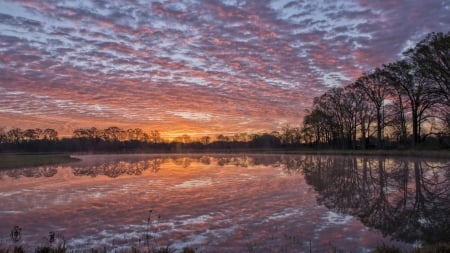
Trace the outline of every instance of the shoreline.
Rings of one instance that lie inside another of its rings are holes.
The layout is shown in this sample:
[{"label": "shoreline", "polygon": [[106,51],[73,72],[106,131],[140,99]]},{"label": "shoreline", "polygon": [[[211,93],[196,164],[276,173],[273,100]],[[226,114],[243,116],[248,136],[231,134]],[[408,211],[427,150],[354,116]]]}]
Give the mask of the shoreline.
[{"label": "shoreline", "polygon": [[25,167],[36,167],[50,165],[62,164],[79,161],[80,159],[72,156],[81,155],[112,155],[119,154],[167,155],[202,155],[206,154],[215,155],[314,155],[337,156],[372,156],[417,158],[432,159],[450,159],[450,150],[420,150],[416,149],[402,150],[359,150],[309,149],[290,149],[288,150],[280,149],[214,149],[212,150],[180,150],[176,152],[146,152],[137,150],[136,152],[96,152],[52,153],[39,152],[35,153],[31,152],[15,153],[0,153],[0,170],[7,169],[11,169]]},{"label": "shoreline", "polygon": [[50,165],[62,164],[79,161],[79,159],[72,157],[71,154],[65,153],[0,153],[0,170],[14,169],[18,168],[27,167],[36,167]]}]

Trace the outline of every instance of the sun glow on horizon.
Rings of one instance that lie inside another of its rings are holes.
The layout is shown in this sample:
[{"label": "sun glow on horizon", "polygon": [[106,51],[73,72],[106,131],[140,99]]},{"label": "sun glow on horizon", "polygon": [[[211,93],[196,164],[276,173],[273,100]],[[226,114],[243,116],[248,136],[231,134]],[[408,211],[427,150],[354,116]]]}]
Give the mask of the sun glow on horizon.
[{"label": "sun glow on horizon", "polygon": [[202,136],[227,135],[276,131],[286,124],[300,122],[315,98],[331,87],[344,86],[359,76],[363,71],[397,59],[405,47],[419,40],[429,32],[447,31],[450,20],[448,2],[436,0],[424,1],[415,0],[393,4],[389,1],[352,2],[319,0],[312,3],[280,0],[268,1],[251,0],[247,1],[189,1],[177,2],[162,0],[142,5],[137,1],[104,2],[100,1],[14,1],[0,0],[0,128],[53,128],[63,136],[71,136],[73,129],[88,127],[106,128],[112,126],[160,131],[163,138],[172,139],[184,134],[196,139]]}]

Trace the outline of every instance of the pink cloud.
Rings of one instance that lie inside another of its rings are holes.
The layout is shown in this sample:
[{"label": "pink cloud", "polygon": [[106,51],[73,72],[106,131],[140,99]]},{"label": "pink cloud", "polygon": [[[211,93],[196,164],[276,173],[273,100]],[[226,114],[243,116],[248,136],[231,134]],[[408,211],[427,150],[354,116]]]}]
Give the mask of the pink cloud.
[{"label": "pink cloud", "polygon": [[[94,1],[78,3],[19,1],[0,0],[0,4],[4,3],[14,7],[10,14],[0,10],[0,24],[4,28],[0,32],[0,96],[7,97],[0,102],[0,116],[19,125],[39,125],[44,128],[49,118],[62,129],[83,126],[106,126],[110,124],[181,132],[185,129],[204,133],[211,129],[218,132],[271,131],[286,123],[300,124],[303,113],[311,104],[313,98],[320,95],[331,84],[345,85],[357,78],[361,72],[398,58],[407,41],[417,41],[428,32],[449,29],[443,25],[450,23],[446,10],[449,4],[435,0],[424,3],[419,1],[359,2],[352,3],[319,1],[304,5],[299,2],[283,5],[275,1],[271,4],[261,1],[247,1],[243,4],[224,4],[219,1],[192,2],[163,1],[143,5],[134,1],[106,4]],[[207,126],[197,117],[180,117],[173,113],[181,111],[197,115],[210,115],[211,122]],[[6,92],[24,92],[24,96],[5,96]]]}]

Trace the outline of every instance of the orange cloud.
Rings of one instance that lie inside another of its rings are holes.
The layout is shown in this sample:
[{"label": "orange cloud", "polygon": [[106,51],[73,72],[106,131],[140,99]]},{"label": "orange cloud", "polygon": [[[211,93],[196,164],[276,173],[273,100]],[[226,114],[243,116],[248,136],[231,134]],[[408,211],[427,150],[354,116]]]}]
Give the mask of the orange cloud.
[{"label": "orange cloud", "polygon": [[[314,97],[318,96],[330,86],[348,84],[363,71],[397,58],[407,41],[415,41],[428,32],[448,29],[449,17],[445,11],[448,5],[439,1],[428,1],[426,9],[421,1],[379,3],[363,1],[337,4],[322,0],[311,3],[274,1],[268,2],[254,0],[237,3],[226,1],[209,1],[193,2],[161,1],[151,4],[141,4],[136,1],[105,4],[101,1],[64,2],[8,1],[0,0],[0,27],[0,111],[1,127],[52,127],[67,134],[77,127],[107,127],[112,125],[158,130],[169,135],[184,133],[195,135],[226,133],[269,131],[275,130],[286,124],[300,124],[305,110],[310,107]],[[406,21],[401,18],[408,14]]]}]

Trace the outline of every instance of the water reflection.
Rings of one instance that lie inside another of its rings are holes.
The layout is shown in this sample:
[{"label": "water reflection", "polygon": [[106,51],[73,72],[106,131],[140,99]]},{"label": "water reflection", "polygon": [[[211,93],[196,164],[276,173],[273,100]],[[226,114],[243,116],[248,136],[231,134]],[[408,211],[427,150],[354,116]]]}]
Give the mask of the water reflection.
[{"label": "water reflection", "polygon": [[149,170],[155,173],[159,171],[161,164],[165,161],[162,159],[156,158],[154,159],[134,162],[122,161],[116,161],[93,166],[73,167],[72,170],[73,174],[77,176],[88,176],[95,177],[99,175],[104,175],[109,177],[114,178],[118,177],[122,175],[141,175],[144,171]]},{"label": "water reflection", "polygon": [[[26,229],[29,242],[34,240],[29,234],[46,234],[54,230],[65,234],[74,246],[96,243],[116,245],[119,238],[127,238],[127,242],[139,243],[146,228],[146,211],[152,208],[163,216],[158,232],[160,242],[182,247],[193,244],[202,245],[206,252],[238,252],[251,245],[262,252],[266,249],[278,249],[281,244],[288,252],[298,252],[298,248],[308,248],[311,241],[314,251],[325,252],[331,244],[345,251],[353,251],[358,247],[366,249],[382,243],[391,243],[391,238],[411,243],[430,243],[450,240],[450,223],[448,215],[450,208],[450,162],[365,157],[311,156],[285,155],[171,155],[93,155],[80,157],[82,161],[67,165],[0,171],[0,195],[2,203],[0,207],[0,224],[6,224],[7,230],[17,224]],[[365,226],[377,229],[368,231]],[[3,231],[0,225],[0,237]]]},{"label": "water reflection", "polygon": [[[173,163],[177,166],[184,168],[188,168],[193,163],[198,163],[208,165],[245,167],[261,165],[268,166],[278,164],[279,160],[279,156],[215,156],[213,158],[209,156],[169,156],[153,157],[149,159],[136,159],[140,156],[124,156],[114,159],[109,156],[100,156],[104,158],[92,160],[83,156],[84,162],[77,162],[70,166],[74,176],[85,176],[96,177],[102,175],[114,178],[124,175],[140,175],[145,171],[149,171],[156,173],[160,170],[163,163]],[[57,166],[40,166],[42,167],[10,169],[0,172],[0,179],[5,176],[13,178],[28,177],[38,178],[41,177],[51,177],[57,174]]]},{"label": "water reflection", "polygon": [[282,163],[288,173],[299,172],[303,173],[308,184],[312,184],[318,193],[317,201],[332,210],[358,217],[363,223],[397,239],[411,243],[415,242],[432,243],[450,241],[450,196],[450,163],[446,161],[442,162],[430,162],[418,160],[375,158],[307,156],[306,157],[287,159]]},{"label": "water reflection", "polygon": [[58,171],[56,167],[46,167],[40,166],[42,167],[27,168],[23,168],[4,170],[0,171],[0,179],[6,176],[13,178],[28,177],[32,178],[45,177],[51,177],[57,174],[57,170]]},{"label": "water reflection", "polygon": [[189,168],[193,164],[225,166],[246,167],[260,165],[272,165],[278,162],[279,158],[278,156],[272,156],[262,157],[257,156],[253,157],[247,156],[214,156],[214,158],[209,156],[171,156],[155,157],[150,159],[134,161],[132,160],[115,160],[94,164],[95,165],[72,166],[72,171],[75,176],[88,176],[95,177],[99,175],[104,175],[113,178],[123,175],[141,175],[143,172],[148,170],[154,173],[159,172],[163,163],[172,163],[176,166],[183,168]]}]

